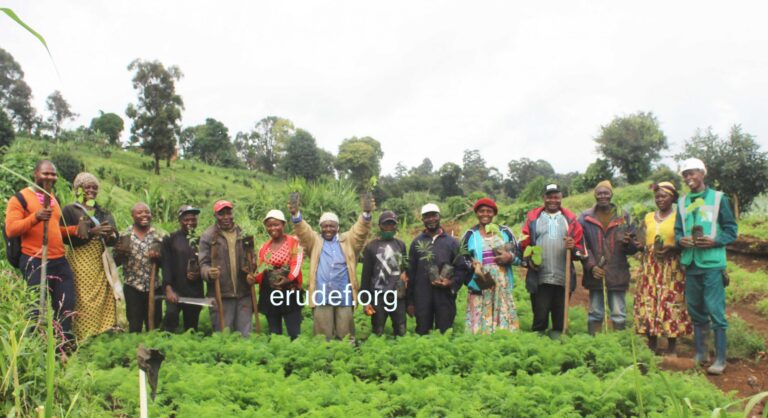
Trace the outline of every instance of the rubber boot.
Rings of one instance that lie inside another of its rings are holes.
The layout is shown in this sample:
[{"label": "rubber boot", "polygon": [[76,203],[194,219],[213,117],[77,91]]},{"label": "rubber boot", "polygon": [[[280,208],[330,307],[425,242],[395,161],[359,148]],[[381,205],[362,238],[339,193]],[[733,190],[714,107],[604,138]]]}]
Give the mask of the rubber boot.
[{"label": "rubber boot", "polygon": [[694,324],[694,341],[696,352],[694,360],[697,365],[701,365],[702,363],[706,363],[710,361],[708,348],[707,343],[709,336],[709,325],[698,325]]},{"label": "rubber boot", "polygon": [[559,340],[562,334],[562,332],[557,330],[550,330],[548,333],[550,339],[555,340]]},{"label": "rubber boot", "polygon": [[676,347],[677,339],[675,338],[668,338],[668,344],[666,352],[667,355],[672,357],[676,357]]},{"label": "rubber boot", "polygon": [[602,322],[600,321],[588,321],[588,331],[589,335],[593,336],[600,330]]},{"label": "rubber boot", "polygon": [[708,374],[721,375],[724,371],[726,367],[726,350],[727,346],[726,329],[722,328],[714,330],[715,347],[716,353],[715,361],[707,370]]},{"label": "rubber boot", "polygon": [[654,335],[647,334],[648,341],[648,345],[649,349],[655,353],[657,352],[658,344],[658,340],[657,336],[652,336]]},{"label": "rubber boot", "polygon": [[621,331],[625,329],[626,327],[626,322],[616,323],[618,322],[613,322],[613,329],[619,331]]}]

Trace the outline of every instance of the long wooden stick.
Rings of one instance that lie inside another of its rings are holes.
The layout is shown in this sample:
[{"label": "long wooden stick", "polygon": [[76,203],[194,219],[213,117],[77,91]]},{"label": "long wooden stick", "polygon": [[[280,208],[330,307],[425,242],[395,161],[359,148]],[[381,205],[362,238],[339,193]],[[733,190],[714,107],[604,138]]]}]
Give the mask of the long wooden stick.
[{"label": "long wooden stick", "polygon": [[571,262],[572,254],[570,249],[566,249],[565,281],[565,293],[563,319],[563,326],[562,333],[566,334],[567,332],[569,316],[569,302],[570,292],[571,270]]},{"label": "long wooden stick", "polygon": [[[42,235],[42,252],[40,278],[40,308],[38,317],[41,321],[43,317],[43,312],[45,312],[47,305],[46,299],[48,290],[47,277],[48,247],[48,227],[51,219],[44,221]],[[46,194],[44,198],[44,209],[50,209],[51,199],[49,194]]]},{"label": "long wooden stick", "polygon": [[[214,281],[215,300],[216,298],[219,329],[220,333],[224,331],[224,308],[222,300],[220,283],[221,275]],[[216,260],[218,257],[218,242],[216,241],[217,237],[214,236],[213,240],[211,243],[211,266],[216,268]]]},{"label": "long wooden stick", "polygon": [[[255,283],[251,287],[251,298],[254,315],[254,322],[255,332],[260,335],[261,329],[256,291],[257,287]],[[256,269],[254,263],[253,250],[247,253],[249,265],[249,270],[251,274],[255,274]]]},{"label": "long wooden stick", "polygon": [[155,287],[157,267],[153,261],[151,261],[152,265],[151,269],[149,289],[148,304],[148,319],[147,323],[149,332],[150,331],[154,330],[155,298]]}]

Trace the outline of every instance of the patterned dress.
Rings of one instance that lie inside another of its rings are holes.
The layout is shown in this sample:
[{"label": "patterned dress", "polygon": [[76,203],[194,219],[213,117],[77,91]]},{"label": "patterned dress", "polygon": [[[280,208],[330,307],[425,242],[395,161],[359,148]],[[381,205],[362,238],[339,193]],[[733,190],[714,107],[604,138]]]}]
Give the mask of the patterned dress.
[{"label": "patterned dress", "polygon": [[[66,250],[66,258],[74,274],[75,300],[75,314],[73,324],[73,330],[78,340],[93,336],[109,330],[116,325],[116,303],[111,285],[107,280],[103,265],[102,254],[105,248],[103,239],[80,239],[74,235],[65,240],[69,245]],[[107,222],[114,226],[114,220],[110,214],[98,205],[93,209],[85,213],[82,208],[74,204],[69,204],[62,209],[62,219],[68,225],[77,225],[81,217],[85,215],[97,219],[99,223]],[[96,227],[95,223],[91,220],[89,227]],[[107,244],[111,245],[114,239],[107,239]]]},{"label": "patterned dress", "polygon": [[636,287],[634,307],[635,328],[638,333],[673,338],[689,334],[693,331],[686,307],[685,294],[685,275],[679,263],[679,253],[670,253],[661,257],[657,256],[654,250],[655,236],[660,236],[663,240],[665,246],[674,246],[674,228],[676,213],[674,210],[666,219],[660,219],[657,213],[653,212],[646,215],[645,219],[646,235],[645,250],[643,256],[642,273]]},{"label": "patterned dress", "polygon": [[511,287],[506,276],[506,267],[497,265],[494,260],[493,248],[501,246],[505,243],[497,234],[487,237],[483,237],[483,258],[482,262],[484,270],[490,273],[496,284],[493,289],[484,289],[481,294],[469,294],[467,304],[466,329],[474,334],[489,334],[501,329],[510,330],[519,330],[519,323]]}]

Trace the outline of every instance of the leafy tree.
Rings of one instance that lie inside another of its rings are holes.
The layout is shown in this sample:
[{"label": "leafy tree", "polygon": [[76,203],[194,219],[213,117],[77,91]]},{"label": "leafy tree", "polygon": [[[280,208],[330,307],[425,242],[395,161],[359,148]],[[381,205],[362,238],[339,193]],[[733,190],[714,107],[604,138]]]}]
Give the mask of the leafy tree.
[{"label": "leafy tree", "polygon": [[0,108],[0,148],[10,146],[15,138],[15,134],[10,120],[4,111]]},{"label": "leafy tree", "polygon": [[126,110],[126,115],[133,120],[131,131],[131,143],[141,142],[141,146],[146,154],[154,156],[154,172],[159,175],[160,171],[159,163],[161,159],[165,159],[169,167],[170,161],[176,150],[176,142],[181,130],[180,123],[183,106],[182,98],[176,93],[175,84],[183,75],[179,68],[175,66],[166,68],[158,61],[144,61],[137,59],[130,63],[128,67],[129,71],[136,71],[132,80],[134,90],[138,90],[138,105],[129,104]]},{"label": "leafy tree", "polygon": [[295,133],[295,127],[290,120],[273,116],[268,116],[257,122],[253,130],[248,133],[238,133],[235,140],[235,145],[239,156],[249,169],[257,169],[273,175],[275,170],[285,153],[285,149],[288,139]]},{"label": "leafy tree", "polygon": [[530,181],[519,195],[516,202],[528,203],[541,202],[544,190],[546,186],[554,181],[553,179],[542,176],[538,176]]},{"label": "leafy tree", "polygon": [[529,183],[535,178],[541,176],[548,178],[555,176],[555,171],[549,162],[540,159],[535,161],[526,158],[522,158],[518,160],[511,160],[508,164],[508,169],[507,173],[509,180],[505,185],[505,189],[506,193],[509,197],[516,198]]},{"label": "leafy tree", "polygon": [[667,181],[672,182],[679,191],[682,185],[682,179],[680,175],[676,172],[666,165],[662,164],[654,170],[654,172],[649,176],[648,180],[654,183],[657,183]]},{"label": "leafy tree", "polygon": [[595,140],[598,145],[597,149],[610,163],[624,175],[630,184],[634,184],[646,179],[651,172],[651,166],[653,162],[658,161],[661,157],[660,151],[668,148],[667,139],[660,127],[658,121],[652,112],[641,112],[623,117],[615,117],[609,125],[601,127],[601,133]]},{"label": "leafy tree", "polygon": [[735,209],[738,215],[739,208],[748,209],[756,196],[768,188],[768,153],[760,151],[760,147],[752,135],[743,131],[741,125],[735,125],[731,128],[728,138],[722,139],[709,128],[705,131],[697,130],[694,136],[685,143],[683,152],[675,157],[679,159],[693,157],[701,159],[705,164],[707,171],[706,179],[708,184],[732,196]]},{"label": "leafy tree", "polygon": [[50,94],[46,100],[46,107],[50,114],[48,121],[52,130],[54,138],[58,139],[61,128],[61,124],[66,120],[72,120],[78,116],[76,113],[72,112],[70,105],[63,97],[60,92],[57,90]]},{"label": "leafy tree", "polygon": [[478,150],[465,150],[463,155],[462,164],[462,173],[460,185],[466,196],[476,191],[480,192],[484,191],[485,183],[489,175],[489,170],[484,159],[480,154]]},{"label": "leafy tree", "polygon": [[340,175],[349,178],[360,192],[368,188],[370,177],[379,177],[380,171],[380,161],[383,156],[381,145],[378,141],[370,137],[357,138],[353,137],[344,140],[339,147],[339,151],[336,158],[335,166]]},{"label": "leafy tree", "polygon": [[600,181],[607,180],[613,180],[613,170],[610,164],[607,160],[598,158],[597,160],[589,165],[585,173],[575,177],[572,182],[572,188],[577,192],[587,192],[596,186]]},{"label": "leafy tree", "polygon": [[124,128],[124,121],[120,116],[114,113],[105,113],[100,110],[100,115],[92,120],[90,126],[90,130],[99,131],[106,135],[111,145],[119,145],[120,141],[120,135]]},{"label": "leafy tree", "polygon": [[186,128],[181,132],[179,141],[185,157],[194,157],[208,164],[226,167],[237,167],[241,164],[236,153],[235,147],[230,139],[227,127],[221,122],[212,118],[207,118],[204,124]]},{"label": "leafy tree", "polygon": [[441,187],[441,200],[451,196],[463,196],[462,188],[458,185],[461,179],[462,170],[459,165],[448,161],[447,163],[443,164],[438,171]]},{"label": "leafy tree", "polygon": [[35,123],[35,110],[31,103],[32,94],[30,88],[23,79],[24,75],[20,65],[17,63],[10,53],[0,47],[0,107],[6,110],[9,118],[19,131],[31,133]]},{"label": "leafy tree", "polygon": [[422,162],[419,166],[415,167],[410,170],[411,175],[422,176],[428,176],[433,174],[433,164],[429,158],[424,158]]},{"label": "leafy tree", "polygon": [[302,129],[296,129],[294,135],[290,137],[286,144],[286,153],[280,164],[280,169],[286,174],[291,177],[301,177],[308,180],[315,180],[326,175],[332,175],[331,166],[325,165],[332,156],[330,153],[317,147],[315,138],[308,132]]}]

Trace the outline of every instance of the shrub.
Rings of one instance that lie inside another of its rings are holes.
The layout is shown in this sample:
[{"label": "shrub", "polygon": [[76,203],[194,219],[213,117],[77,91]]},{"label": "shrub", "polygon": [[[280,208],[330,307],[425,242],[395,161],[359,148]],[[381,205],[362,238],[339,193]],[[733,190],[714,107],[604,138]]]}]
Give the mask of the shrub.
[{"label": "shrub", "polygon": [[53,162],[57,169],[59,176],[67,180],[71,185],[78,173],[82,172],[84,169],[84,164],[78,159],[71,154],[64,152],[58,152],[51,156],[51,161]]}]

